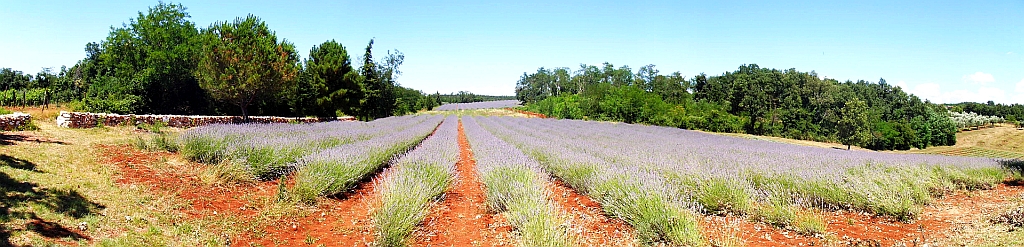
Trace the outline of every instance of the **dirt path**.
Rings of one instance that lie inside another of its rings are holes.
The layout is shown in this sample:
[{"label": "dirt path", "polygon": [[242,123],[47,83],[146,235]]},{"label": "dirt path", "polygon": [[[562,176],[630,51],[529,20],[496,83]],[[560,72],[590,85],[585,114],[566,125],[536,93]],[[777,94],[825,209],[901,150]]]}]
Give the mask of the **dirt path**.
[{"label": "dirt path", "polygon": [[551,194],[551,199],[556,202],[563,215],[570,217],[571,233],[580,238],[578,243],[584,246],[637,246],[632,228],[620,219],[605,216],[599,203],[569,187],[559,180],[554,180],[549,187]]},{"label": "dirt path", "polygon": [[512,237],[511,226],[499,215],[488,212],[485,200],[485,192],[476,172],[475,161],[460,120],[458,127],[458,139],[460,151],[460,158],[456,165],[457,175],[456,183],[445,193],[443,201],[434,207],[424,221],[422,226],[414,233],[415,241],[411,246],[514,246],[515,242]]},{"label": "dirt path", "polygon": [[256,237],[245,236],[238,241],[232,242],[232,246],[316,246],[320,244],[327,246],[371,246],[373,241],[373,226],[370,219],[375,197],[374,186],[386,175],[382,172],[377,174],[371,182],[364,182],[352,191],[335,198],[323,198],[318,201],[315,208],[305,209],[304,216],[286,216],[264,228],[267,235]]}]

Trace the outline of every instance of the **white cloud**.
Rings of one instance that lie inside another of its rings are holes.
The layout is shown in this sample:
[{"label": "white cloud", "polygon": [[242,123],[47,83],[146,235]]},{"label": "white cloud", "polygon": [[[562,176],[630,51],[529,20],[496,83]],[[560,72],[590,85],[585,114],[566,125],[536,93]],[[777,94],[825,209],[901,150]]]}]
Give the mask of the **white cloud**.
[{"label": "white cloud", "polygon": [[1012,55],[1013,54],[1012,50],[1011,52],[1007,52],[1006,55]]},{"label": "white cloud", "polygon": [[928,99],[936,103],[945,103],[940,90],[940,85],[933,83],[924,83],[916,86],[912,88],[908,88],[907,92],[915,95],[923,99]]},{"label": "white cloud", "polygon": [[[976,89],[967,90],[961,89],[949,91],[943,91],[941,85],[934,83],[922,83],[908,89],[907,92],[915,95],[923,100],[926,99],[934,103],[949,103],[972,102],[978,102],[983,103],[991,100],[998,103],[1024,103],[1024,98],[1018,97],[1007,97],[1007,91],[1000,88],[983,86]],[[1016,92],[1024,92],[1024,80],[1017,84]]]},{"label": "white cloud", "polygon": [[901,80],[902,81],[897,82],[896,85],[897,86],[905,90],[909,88],[906,82]]},{"label": "white cloud", "polygon": [[961,78],[965,81],[967,81],[972,82],[978,84],[984,84],[995,81],[993,76],[990,74],[985,73],[981,72],[977,72],[975,73],[970,75],[966,75]]},{"label": "white cloud", "polygon": [[1024,79],[1021,80],[1021,81],[1016,84],[1015,92],[1019,93],[1024,94]]}]

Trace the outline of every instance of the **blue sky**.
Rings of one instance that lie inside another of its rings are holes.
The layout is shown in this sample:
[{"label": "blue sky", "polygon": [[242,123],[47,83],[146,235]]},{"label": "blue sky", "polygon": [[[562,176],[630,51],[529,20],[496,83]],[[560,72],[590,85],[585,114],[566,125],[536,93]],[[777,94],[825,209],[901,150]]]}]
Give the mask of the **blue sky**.
[{"label": "blue sky", "polygon": [[[663,73],[679,71],[688,77],[702,72],[712,75],[735,70],[739,65],[755,63],[763,67],[817,72],[820,76],[842,80],[885,80],[915,94],[938,103],[993,100],[1000,103],[1024,103],[1024,1],[791,1],[767,2],[723,1],[524,1],[330,1],[183,1],[197,26],[205,27],[214,22],[252,14],[259,16],[280,36],[296,44],[304,58],[311,47],[332,38],[345,45],[352,54],[361,54],[369,38],[374,38],[378,57],[388,49],[398,49],[407,56],[399,84],[432,93],[466,90],[482,94],[513,95],[515,82],[524,72],[533,72],[539,67],[577,67],[582,63],[597,65],[604,62],[636,68],[653,63]],[[134,1],[65,2],[0,0],[0,66],[34,73],[45,67],[71,66],[84,56],[84,44],[104,40],[111,26],[119,26],[158,2]]]}]

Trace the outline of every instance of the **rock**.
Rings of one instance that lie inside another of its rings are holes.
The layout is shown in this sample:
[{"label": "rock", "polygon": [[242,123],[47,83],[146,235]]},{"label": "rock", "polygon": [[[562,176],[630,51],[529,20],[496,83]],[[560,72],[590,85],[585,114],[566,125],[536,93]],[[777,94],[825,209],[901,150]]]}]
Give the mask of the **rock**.
[{"label": "rock", "polygon": [[[197,116],[175,115],[127,115],[100,113],[72,112],[62,112],[57,116],[56,121],[58,126],[68,128],[89,128],[99,126],[111,126],[144,124],[153,124],[161,122],[170,127],[185,128],[195,127],[213,124],[235,124],[244,122],[242,116]],[[250,116],[250,123],[289,123],[293,122],[304,123],[312,123],[330,121],[356,121],[355,117],[340,117],[333,119],[309,118],[297,118],[265,116]]]},{"label": "rock", "polygon": [[11,114],[0,115],[0,130],[5,131],[9,131],[18,129],[20,127],[27,125],[31,122],[31,115],[26,113],[19,112],[15,112]]}]

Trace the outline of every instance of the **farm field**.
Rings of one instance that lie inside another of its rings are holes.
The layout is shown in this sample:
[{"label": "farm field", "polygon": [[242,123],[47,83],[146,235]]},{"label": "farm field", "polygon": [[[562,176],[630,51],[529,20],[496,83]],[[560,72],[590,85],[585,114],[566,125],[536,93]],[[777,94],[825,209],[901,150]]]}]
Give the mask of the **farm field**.
[{"label": "farm field", "polygon": [[[1019,186],[1020,164],[987,157],[840,150],[667,128],[617,123],[527,118],[508,109],[487,109],[440,112],[389,118],[368,122],[336,122],[312,124],[216,125],[185,130],[126,127],[62,130],[46,118],[35,121],[41,130],[3,133],[4,207],[9,210],[2,223],[5,245],[196,246],[405,246],[850,246],[947,246],[1020,245],[1020,230],[989,220],[1024,204],[1024,188]],[[993,140],[1016,140],[1012,133],[995,128],[985,137],[964,134],[961,147],[1015,152],[994,147]]]}]

